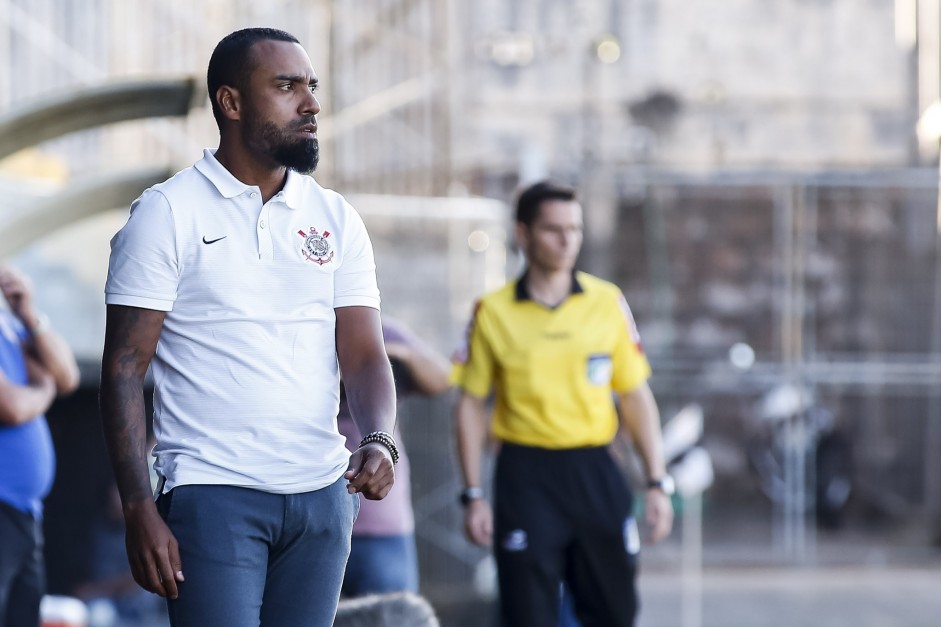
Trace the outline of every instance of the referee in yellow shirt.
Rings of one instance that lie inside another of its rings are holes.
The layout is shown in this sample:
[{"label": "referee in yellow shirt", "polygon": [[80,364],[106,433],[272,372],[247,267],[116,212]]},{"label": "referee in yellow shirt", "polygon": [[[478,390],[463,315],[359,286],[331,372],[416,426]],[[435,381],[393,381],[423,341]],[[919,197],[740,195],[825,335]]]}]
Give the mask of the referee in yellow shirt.
[{"label": "referee in yellow shirt", "polygon": [[[453,377],[461,392],[456,407],[458,449],[464,482],[465,529],[470,540],[480,545],[495,544],[503,624],[509,627],[553,627],[559,623],[559,586],[564,581],[574,598],[575,613],[584,625],[633,626],[638,607],[635,580],[639,536],[632,514],[632,494],[607,450],[618,429],[618,415],[644,460],[648,478],[644,508],[652,542],[668,536],[672,526],[672,481],[665,471],[657,406],[647,382],[650,372],[630,310],[617,286],[573,269],[582,243],[582,211],[573,189],[543,181],[524,190],[517,202],[516,237],[528,260],[523,276],[479,300],[469,329],[465,354],[459,356]],[[494,473],[494,510],[486,500],[481,485],[481,458],[490,433],[501,444]],[[495,393],[492,421],[485,407],[491,392]],[[617,412],[612,399],[616,394],[621,410]]]}]

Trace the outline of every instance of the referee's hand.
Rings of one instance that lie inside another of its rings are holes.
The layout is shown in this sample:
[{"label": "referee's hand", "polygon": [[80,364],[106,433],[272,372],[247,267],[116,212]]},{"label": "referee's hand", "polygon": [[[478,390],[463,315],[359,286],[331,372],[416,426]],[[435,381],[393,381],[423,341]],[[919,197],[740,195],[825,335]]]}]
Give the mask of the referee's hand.
[{"label": "referee's hand", "polygon": [[649,538],[654,544],[670,535],[673,522],[673,509],[670,497],[658,489],[647,490],[645,504],[645,519],[649,529]]},{"label": "referee's hand", "polygon": [[475,544],[482,546],[490,546],[492,541],[493,527],[493,516],[490,504],[484,498],[477,498],[470,501],[465,508],[465,532],[469,540]]}]

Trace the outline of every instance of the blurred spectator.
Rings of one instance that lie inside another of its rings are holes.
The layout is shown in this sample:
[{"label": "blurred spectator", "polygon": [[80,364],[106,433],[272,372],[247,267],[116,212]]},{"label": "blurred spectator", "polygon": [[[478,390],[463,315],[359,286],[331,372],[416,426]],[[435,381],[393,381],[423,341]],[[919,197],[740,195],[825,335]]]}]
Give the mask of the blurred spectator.
[{"label": "blurred spectator", "polygon": [[40,602],[45,591],[45,570],[43,558],[42,502],[50,490],[55,474],[55,455],[49,429],[44,415],[57,395],[73,392],[79,384],[79,371],[72,352],[61,337],[50,328],[48,318],[34,309],[31,282],[21,273],[9,267],[0,267],[0,290],[10,310],[0,310],[0,624],[10,627],[36,627],[40,618]]},{"label": "blurred spectator", "polygon": [[[411,504],[410,467],[398,424],[393,435],[399,447],[400,458],[396,468],[396,483],[386,498],[380,501],[362,500],[359,514],[353,528],[352,545],[342,590],[344,596],[356,596],[373,593],[404,591],[417,592],[419,576],[414,531],[414,517]],[[412,394],[430,396],[447,391],[449,363],[398,322],[383,318],[382,331],[387,353],[392,364],[397,396],[399,400]],[[347,439],[347,446],[352,452],[363,438],[350,416],[349,408],[343,394],[338,417],[338,429]]]}]

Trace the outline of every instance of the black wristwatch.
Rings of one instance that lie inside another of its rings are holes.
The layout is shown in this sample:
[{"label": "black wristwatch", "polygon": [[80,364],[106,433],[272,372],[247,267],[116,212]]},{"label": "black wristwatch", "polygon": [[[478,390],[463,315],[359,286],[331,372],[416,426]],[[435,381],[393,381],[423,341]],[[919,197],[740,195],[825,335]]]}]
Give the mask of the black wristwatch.
[{"label": "black wristwatch", "polygon": [[654,489],[659,490],[668,496],[672,496],[675,492],[675,482],[672,476],[668,474],[664,474],[660,478],[647,480],[647,490]]},{"label": "black wristwatch", "polygon": [[471,501],[481,499],[484,497],[484,492],[482,488],[477,486],[471,486],[473,487],[468,487],[461,491],[459,496],[459,500],[462,506],[467,506]]}]

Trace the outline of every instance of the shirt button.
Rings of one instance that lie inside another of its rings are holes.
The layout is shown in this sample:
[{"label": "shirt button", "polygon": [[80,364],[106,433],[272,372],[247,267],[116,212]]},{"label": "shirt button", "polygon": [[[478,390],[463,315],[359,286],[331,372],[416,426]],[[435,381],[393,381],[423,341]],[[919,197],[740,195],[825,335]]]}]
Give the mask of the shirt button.
[{"label": "shirt button", "polygon": [[262,220],[259,225],[261,229],[264,229],[265,227],[265,222],[266,221]]},{"label": "shirt button", "polygon": [[256,192],[252,192],[250,195],[250,197],[254,199],[255,198],[257,197],[257,193]]}]

